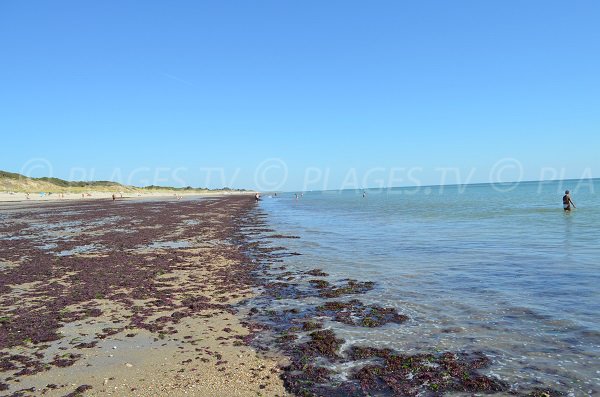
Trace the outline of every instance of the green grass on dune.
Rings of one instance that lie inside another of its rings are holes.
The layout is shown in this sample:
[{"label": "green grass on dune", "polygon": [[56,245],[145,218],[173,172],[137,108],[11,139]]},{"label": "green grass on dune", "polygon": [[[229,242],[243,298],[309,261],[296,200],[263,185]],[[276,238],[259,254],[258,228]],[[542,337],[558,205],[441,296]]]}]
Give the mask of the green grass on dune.
[{"label": "green grass on dune", "polygon": [[124,185],[116,182],[108,181],[67,181],[59,178],[47,177],[34,178],[15,173],[0,170],[0,190],[5,190],[21,192],[41,191],[52,192],[71,192],[78,193],[88,190],[105,191],[152,192],[192,192],[245,191],[245,189],[231,189],[227,187],[212,190],[207,188],[194,188],[190,186],[180,188],[176,187],[151,185],[144,187],[139,187]]}]

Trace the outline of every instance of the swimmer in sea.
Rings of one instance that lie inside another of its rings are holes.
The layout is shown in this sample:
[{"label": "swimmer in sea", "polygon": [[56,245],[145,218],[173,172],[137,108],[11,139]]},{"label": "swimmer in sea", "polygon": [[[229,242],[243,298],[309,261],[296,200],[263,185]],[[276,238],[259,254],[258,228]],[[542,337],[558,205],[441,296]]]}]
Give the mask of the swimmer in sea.
[{"label": "swimmer in sea", "polygon": [[564,211],[569,211],[571,210],[571,206],[572,204],[573,208],[576,208],[575,204],[573,203],[571,199],[569,190],[567,190],[566,189],[565,194],[563,197],[563,207]]}]

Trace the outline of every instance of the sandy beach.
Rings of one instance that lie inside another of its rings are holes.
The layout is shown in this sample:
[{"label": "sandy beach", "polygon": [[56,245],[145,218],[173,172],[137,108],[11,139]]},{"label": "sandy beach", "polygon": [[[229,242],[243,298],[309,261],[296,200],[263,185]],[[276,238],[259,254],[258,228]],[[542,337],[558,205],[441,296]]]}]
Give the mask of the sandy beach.
[{"label": "sandy beach", "polygon": [[189,192],[155,191],[122,192],[116,191],[112,192],[106,191],[89,191],[82,193],[67,192],[62,194],[57,192],[51,193],[42,193],[8,192],[0,192],[0,203],[5,202],[55,202],[77,200],[77,201],[92,200],[112,200],[113,193],[116,199],[123,199],[127,200],[138,199],[177,199],[178,196],[182,198],[225,196],[233,194],[254,194],[254,192],[243,193],[239,192],[232,193],[223,191]]},{"label": "sandy beach", "polygon": [[238,304],[255,294],[255,281],[250,275],[256,266],[245,254],[246,242],[241,228],[252,221],[253,199],[244,195],[176,201],[100,200],[73,201],[77,198],[39,205],[15,203],[4,206],[0,218],[0,395],[51,396],[77,395],[154,396],[158,395],[233,396],[286,395],[278,368],[281,358],[260,353],[246,343],[256,329],[245,321],[246,313]]}]

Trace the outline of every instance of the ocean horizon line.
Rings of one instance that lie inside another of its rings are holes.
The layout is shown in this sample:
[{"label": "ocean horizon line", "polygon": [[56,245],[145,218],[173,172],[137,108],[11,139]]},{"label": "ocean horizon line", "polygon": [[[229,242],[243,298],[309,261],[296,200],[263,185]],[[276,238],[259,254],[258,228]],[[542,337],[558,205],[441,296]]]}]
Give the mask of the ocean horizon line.
[{"label": "ocean horizon line", "polygon": [[319,190],[315,189],[307,190],[292,190],[270,191],[268,193],[286,193],[307,192],[333,192],[356,191],[405,189],[424,188],[457,187],[492,185],[499,185],[499,186],[524,184],[537,183],[554,183],[559,182],[563,183],[573,181],[579,182],[584,181],[599,181],[600,177],[594,177],[592,178],[574,178],[560,179],[538,180],[509,181],[497,182],[478,182],[464,183],[438,184],[416,185],[370,187],[331,189],[325,189]]}]

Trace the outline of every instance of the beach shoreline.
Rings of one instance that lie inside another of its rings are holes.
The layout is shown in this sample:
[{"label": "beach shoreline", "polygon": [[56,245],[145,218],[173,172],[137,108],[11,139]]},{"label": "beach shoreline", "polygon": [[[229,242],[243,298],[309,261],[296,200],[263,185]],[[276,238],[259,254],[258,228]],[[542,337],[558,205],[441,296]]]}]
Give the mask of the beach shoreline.
[{"label": "beach shoreline", "polygon": [[176,396],[187,394],[202,396],[217,395],[246,396],[287,394],[278,375],[282,358],[272,354],[268,357],[246,343],[257,330],[245,321],[246,315],[239,305],[257,294],[253,273],[257,266],[246,253],[251,249],[242,228],[253,224],[255,201],[246,194],[234,194],[176,201],[107,200],[53,201],[52,205],[25,205],[9,204],[0,224],[0,291],[0,375],[0,394],[61,396],[65,395]]},{"label": "beach shoreline", "polygon": [[199,192],[179,192],[169,191],[147,192],[125,192],[121,193],[117,191],[113,192],[107,191],[91,191],[84,193],[75,193],[71,192],[65,193],[55,192],[50,194],[30,193],[28,196],[26,192],[0,192],[0,204],[9,203],[38,202],[48,202],[52,203],[56,202],[73,201],[102,200],[112,200],[113,193],[116,200],[173,199],[177,199],[177,197],[185,198],[208,197],[215,197],[237,195],[252,195],[256,193],[252,191],[244,192],[213,191]]}]

